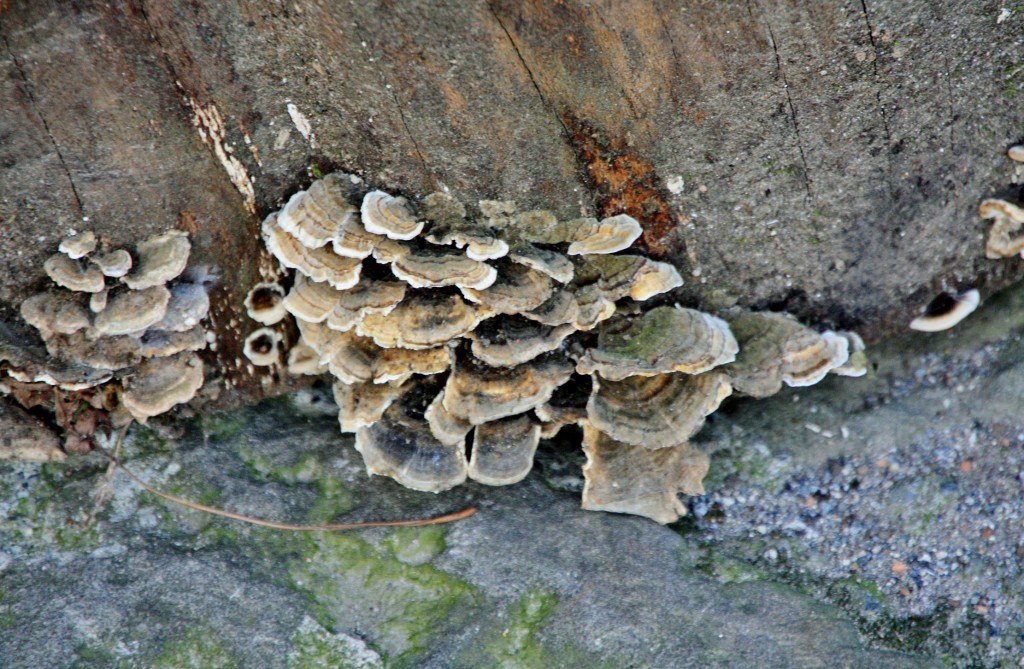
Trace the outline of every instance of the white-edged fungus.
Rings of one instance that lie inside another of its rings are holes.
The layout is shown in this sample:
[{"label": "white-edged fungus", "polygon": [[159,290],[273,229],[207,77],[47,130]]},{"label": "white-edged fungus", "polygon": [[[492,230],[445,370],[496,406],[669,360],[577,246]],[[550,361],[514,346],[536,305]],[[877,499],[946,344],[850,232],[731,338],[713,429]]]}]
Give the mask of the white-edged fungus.
[{"label": "white-edged fungus", "polygon": [[205,331],[198,326],[184,331],[172,331],[149,329],[140,339],[139,354],[144,357],[165,357],[185,351],[198,351],[204,349],[208,344]]},{"label": "white-edged fungus", "polygon": [[303,245],[312,248],[320,248],[336,239],[348,221],[358,216],[358,210],[347,198],[352,189],[352,184],[345,174],[333,173],[315,181],[307,191],[300,191],[294,194],[280,211],[277,219],[281,229],[296,237]]},{"label": "white-edged fungus", "polygon": [[140,333],[163,319],[166,314],[171,297],[170,291],[162,284],[139,290],[122,291],[113,295],[108,301],[106,308],[94,317],[94,326],[97,331],[105,335],[126,335]]},{"label": "white-edged fungus", "polygon": [[280,354],[278,345],[282,339],[281,333],[274,329],[268,327],[264,327],[251,332],[244,341],[243,348],[243,353],[255,366],[269,366],[277,364],[280,360]]},{"label": "white-edged fungus", "polygon": [[573,279],[575,270],[573,263],[565,255],[548,249],[535,246],[527,243],[517,245],[508,255],[511,261],[521,264],[547,275],[556,281],[563,284],[567,283]]},{"label": "white-edged fungus", "polygon": [[401,385],[393,384],[358,383],[351,384],[338,381],[333,384],[333,392],[335,401],[339,408],[339,423],[342,432],[355,434],[359,429],[376,423],[391,404],[402,395],[404,391]]},{"label": "white-edged fungus", "polygon": [[526,412],[548,401],[556,388],[566,382],[572,374],[572,364],[561,355],[550,353],[518,366],[510,368],[491,367],[466,356],[458,359],[446,383],[443,400],[444,406],[451,414],[475,425]]},{"label": "white-edged fungus", "polygon": [[72,334],[90,326],[89,313],[83,305],[81,296],[69,292],[50,290],[31,296],[22,303],[20,312],[23,319],[38,330],[43,339],[47,339],[54,334]]},{"label": "white-edged fungus", "polygon": [[577,363],[577,372],[587,374],[597,372],[604,378],[615,381],[636,375],[646,376],[670,372],[701,373],[734,360],[738,349],[737,343],[726,322],[709,314],[680,307],[659,307],[646,312],[634,319],[620,319],[617,323],[603,328],[598,337],[598,346],[587,350]]},{"label": "white-edged fungus", "polygon": [[406,199],[399,197],[394,197],[380,190],[376,190],[368,193],[364,196],[360,210],[364,227],[368,232],[381,235],[385,235],[391,239],[400,240],[409,240],[419,235],[425,223],[417,220],[406,206]]},{"label": "white-edged fungus", "polygon": [[147,239],[136,246],[138,260],[131,271],[120,279],[131,289],[137,291],[164,284],[180,275],[186,268],[191,249],[191,245],[186,232],[178,230],[172,230],[166,233]]},{"label": "white-edged fungus", "polygon": [[390,404],[377,423],[358,429],[355,442],[356,450],[362,454],[368,474],[389,476],[407,488],[430,492],[438,492],[449,489],[464,482],[467,476],[468,466],[462,445],[448,446],[435,439],[426,423],[409,404],[407,395]]},{"label": "white-edged fungus", "polygon": [[475,427],[473,443],[468,468],[468,477],[483,484],[497,486],[514,484],[524,479],[532,469],[534,457],[540,439],[541,425],[526,415],[519,415],[481,424]]},{"label": "white-edged fungus", "polygon": [[659,449],[650,449],[618,442],[596,428],[585,425],[583,445],[587,460],[584,470],[585,483],[582,504],[583,509],[640,515],[663,524],[673,523],[688,511],[677,496],[681,492],[690,495],[704,494],[702,481],[708,470],[709,462],[708,456],[687,443]]},{"label": "white-edged fungus", "polygon": [[289,348],[287,358],[287,369],[288,373],[294,376],[309,375],[319,375],[328,372],[328,366],[320,362],[320,354],[304,343],[300,342]]},{"label": "white-edged fungus", "polygon": [[470,258],[463,253],[441,247],[428,247],[411,250],[403,256],[394,258],[391,267],[393,274],[415,288],[428,288],[449,286],[453,285],[470,289],[483,290],[491,286],[497,277],[497,270],[487,264]]},{"label": "white-edged fungus", "polygon": [[468,434],[474,427],[472,423],[450,413],[444,406],[444,391],[442,390],[435,397],[424,411],[424,417],[427,422],[431,432],[437,440],[448,446],[463,445]]},{"label": "white-edged fungus", "polygon": [[543,304],[552,294],[554,290],[551,278],[546,274],[513,262],[502,262],[498,269],[498,276],[491,286],[483,290],[463,287],[459,289],[467,299],[480,304],[500,314],[517,314],[535,309]]},{"label": "white-edged fungus", "polygon": [[110,252],[90,257],[89,260],[98,267],[103,275],[107,277],[116,278],[124,277],[131,269],[133,265],[133,260],[129,252],[123,249],[117,249]]},{"label": "white-edged fungus", "polygon": [[60,252],[65,254],[70,258],[76,260],[90,254],[96,249],[97,243],[97,238],[94,232],[90,231],[84,231],[65,238],[60,242],[58,249]]},{"label": "white-edged fungus", "polygon": [[200,358],[193,353],[181,353],[171,357],[146,359],[136,368],[135,374],[125,381],[122,403],[135,419],[143,423],[150,417],[165,413],[174,406],[188,401],[193,398],[203,384],[204,376],[203,364]]},{"label": "white-edged fungus", "polygon": [[533,359],[544,353],[555,350],[559,347],[564,339],[576,330],[570,325],[549,326],[517,316],[497,316],[483,322],[466,335],[472,342],[471,349],[474,356],[491,366],[512,367]]},{"label": "white-edged fungus", "polygon": [[71,258],[62,253],[57,253],[48,258],[44,263],[44,270],[50,279],[59,286],[72,291],[94,293],[104,290],[105,286],[104,276],[98,268]]},{"label": "white-edged fungus", "polygon": [[363,225],[360,219],[356,216],[348,217],[332,241],[332,249],[338,255],[361,260],[369,257],[374,248],[385,237],[368,232]]},{"label": "white-edged fungus", "polygon": [[980,293],[975,289],[971,289],[957,296],[944,292],[939,294],[926,308],[922,315],[912,320],[909,325],[911,329],[923,332],[935,332],[949,329],[961,321],[974,311],[980,303]]},{"label": "white-edged fungus", "polygon": [[272,214],[264,220],[262,227],[263,238],[268,248],[281,264],[289,268],[298,270],[303,275],[314,281],[321,282],[326,281],[339,290],[350,288],[358,282],[362,266],[359,259],[340,256],[325,248],[311,249],[303,245],[294,237],[280,228],[276,221],[276,214]]},{"label": "white-edged fungus", "polygon": [[594,388],[587,405],[587,414],[590,424],[618,441],[648,448],[660,448],[678,445],[690,439],[703,426],[706,416],[715,411],[732,390],[728,377],[720,372],[712,371],[704,374],[692,375],[676,373],[642,377],[629,377],[621,381],[611,381],[594,377]]},{"label": "white-edged fungus", "polygon": [[283,303],[285,292],[284,288],[277,282],[263,282],[254,285],[245,298],[244,305],[250,318],[264,325],[274,325],[280,322],[285,316],[287,312]]},{"label": "white-edged fungus", "polygon": [[312,281],[299,274],[287,296],[283,299],[283,305],[286,311],[299,319],[316,323],[322,323],[332,311],[340,298],[341,292],[326,282],[318,282]]},{"label": "white-edged fungus", "polygon": [[1007,152],[1008,157],[1012,160],[1019,162],[1024,162],[1024,145],[1014,145],[1009,148]]},{"label": "white-edged fungus", "polygon": [[493,315],[489,311],[467,303],[455,294],[447,294],[437,291],[424,291],[410,294],[389,313],[367,313],[356,326],[355,333],[371,338],[381,347],[390,348],[398,347],[414,349],[432,348],[446,343],[471,331],[482,319]]}]

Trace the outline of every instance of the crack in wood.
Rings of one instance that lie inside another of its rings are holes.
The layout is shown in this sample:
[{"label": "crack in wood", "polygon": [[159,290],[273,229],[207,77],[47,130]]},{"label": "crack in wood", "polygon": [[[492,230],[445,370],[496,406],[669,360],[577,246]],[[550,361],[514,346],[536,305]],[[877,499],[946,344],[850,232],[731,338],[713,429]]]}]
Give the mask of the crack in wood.
[{"label": "crack in wood", "polygon": [[70,170],[58,143],[55,138],[44,115],[43,115],[32,91],[32,85],[22,65],[12,50],[7,35],[2,35],[4,46],[16,69],[24,85],[25,94],[33,110],[39,119],[55,152],[62,169],[68,181],[77,206],[79,216],[84,216],[84,206]]}]

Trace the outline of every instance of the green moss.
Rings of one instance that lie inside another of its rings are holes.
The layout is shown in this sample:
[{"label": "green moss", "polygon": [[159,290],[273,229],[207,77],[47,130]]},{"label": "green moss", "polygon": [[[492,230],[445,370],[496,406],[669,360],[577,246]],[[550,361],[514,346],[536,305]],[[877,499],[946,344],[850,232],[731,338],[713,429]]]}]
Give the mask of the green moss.
[{"label": "green moss", "polygon": [[311,164],[309,168],[310,172],[314,179],[319,179],[323,178],[324,174],[322,170],[319,165],[315,164]]},{"label": "green moss", "polygon": [[232,653],[225,649],[219,636],[211,629],[193,628],[186,631],[181,635],[177,635],[163,646],[159,655],[147,666],[153,669],[230,669],[242,666],[240,660]]},{"label": "green moss", "polygon": [[399,528],[384,541],[384,546],[395,558],[401,562],[414,565],[425,564],[444,551],[446,547],[445,541],[446,527],[438,525],[419,528]]},{"label": "green moss", "polygon": [[558,596],[553,592],[542,590],[530,590],[509,608],[507,627],[501,631],[500,635],[485,646],[488,653],[495,661],[495,666],[519,669],[541,669],[552,666],[551,661],[537,639],[537,632],[551,614],[558,603]]},{"label": "green moss", "polygon": [[342,634],[332,634],[307,617],[303,622],[293,638],[293,649],[288,659],[288,669],[383,669],[383,664],[379,656],[361,641]]},{"label": "green moss", "polygon": [[218,413],[200,415],[197,420],[204,436],[215,441],[229,441],[238,437],[242,432],[248,423],[246,415],[240,412],[230,413]]},{"label": "green moss", "polygon": [[406,666],[426,650],[431,638],[457,629],[476,595],[471,585],[429,565],[409,565],[398,560],[389,548],[379,549],[352,535],[324,534],[314,540],[314,552],[288,564],[288,572],[294,585],[313,600],[322,623],[330,627],[356,626],[377,631],[378,637],[372,640],[385,651],[395,666]]}]

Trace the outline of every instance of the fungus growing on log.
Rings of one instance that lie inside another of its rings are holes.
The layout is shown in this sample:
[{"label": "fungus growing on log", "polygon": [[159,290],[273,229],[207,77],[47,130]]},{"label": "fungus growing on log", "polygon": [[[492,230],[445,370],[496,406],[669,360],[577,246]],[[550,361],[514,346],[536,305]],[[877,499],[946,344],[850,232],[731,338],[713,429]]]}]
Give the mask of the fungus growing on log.
[{"label": "fungus growing on log", "polygon": [[[12,379],[21,384],[17,396],[25,396],[37,388],[52,388],[47,405],[66,431],[64,447],[71,452],[87,452],[92,434],[84,434],[82,425],[63,424],[66,405],[106,414],[109,418],[90,420],[91,430],[100,424],[124,424],[133,420],[143,422],[193,398],[204,382],[203,363],[195,353],[208,345],[207,333],[202,324],[210,308],[205,281],[183,277],[192,245],[184,232],[173,231],[139,241],[135,256],[123,249],[110,249],[90,231],[62,240],[59,253],[47,260],[47,274],[56,285],[25,300],[21,308],[22,318],[40,334],[46,353],[15,353],[31,345],[14,346],[0,336],[0,380]],[[0,388],[11,392],[7,381]]]},{"label": "fungus growing on log", "polygon": [[[743,352],[726,319],[692,309],[662,304],[645,310],[643,304],[680,286],[683,280],[676,267],[625,251],[643,232],[640,223],[627,215],[559,221],[552,211],[519,211],[513,201],[479,201],[479,218],[448,193],[405,199],[375,189],[359,197],[355,180],[340,174],[327,177],[346,198],[323,207],[312,196],[327,187],[315,184],[264,221],[262,234],[272,255],[297,273],[283,302],[297,324],[301,339],[288,351],[289,371],[298,374],[331,373],[342,432],[353,432],[369,474],[388,476],[410,488],[438,492],[470,479],[489,485],[509,485],[529,474],[538,442],[572,423],[584,426],[587,458],[584,508],[639,514],[668,523],[686,511],[676,494],[699,494],[709,459],[688,441],[736,384],[761,397],[789,385],[807,385],[845,364],[851,339],[836,333],[819,334],[780,314],[747,328],[753,355],[740,365]],[[324,268],[344,266],[352,281],[329,281]],[[316,218],[315,234],[298,234],[300,215]]]},{"label": "fungus growing on log", "polygon": [[941,293],[927,305],[923,314],[910,322],[909,327],[914,330],[925,332],[936,332],[949,329],[961,321],[976,310],[980,302],[980,295],[977,290],[971,289],[958,296],[954,296],[946,292]]}]

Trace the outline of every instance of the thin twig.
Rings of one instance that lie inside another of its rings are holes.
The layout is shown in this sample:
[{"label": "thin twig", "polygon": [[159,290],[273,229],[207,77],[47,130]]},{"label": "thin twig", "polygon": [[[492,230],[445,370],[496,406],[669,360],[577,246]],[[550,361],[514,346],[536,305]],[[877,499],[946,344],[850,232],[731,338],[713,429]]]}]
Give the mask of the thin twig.
[{"label": "thin twig", "polygon": [[[379,527],[415,527],[449,523],[467,518],[476,512],[476,508],[472,506],[456,512],[426,519],[382,521],[317,525],[299,525],[266,520],[252,517],[191,501],[159,490],[147,484],[140,478],[124,467],[117,457],[96,444],[96,449],[111,460],[112,465],[118,468],[134,482],[148,492],[162,498],[193,509],[243,522],[276,529],[295,531],[335,531]],[[115,450],[119,448],[127,427],[118,434]]]}]

